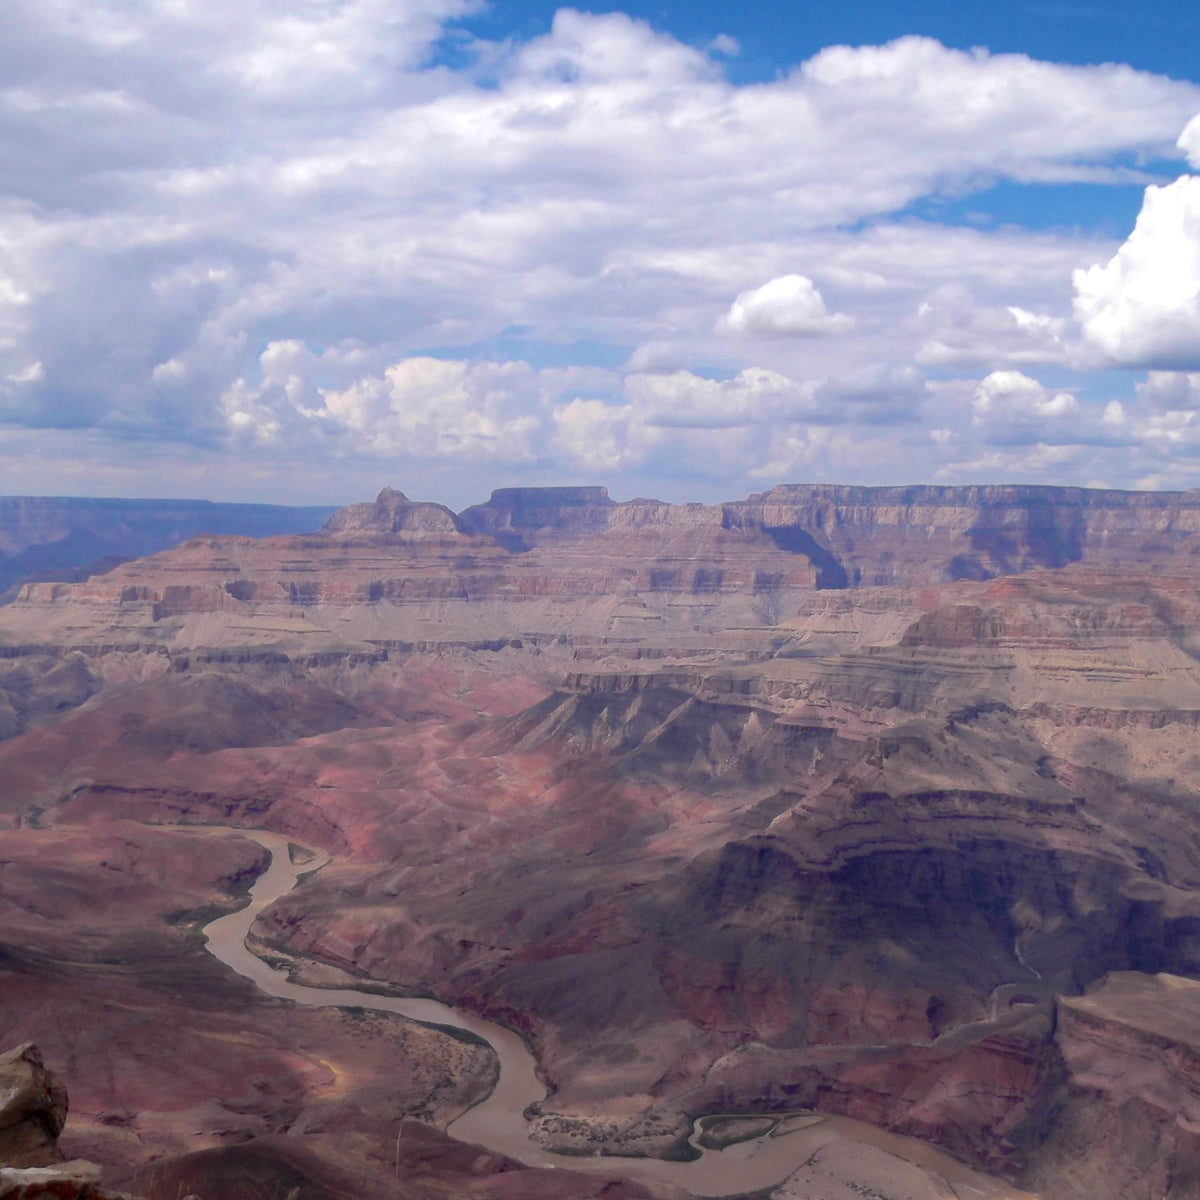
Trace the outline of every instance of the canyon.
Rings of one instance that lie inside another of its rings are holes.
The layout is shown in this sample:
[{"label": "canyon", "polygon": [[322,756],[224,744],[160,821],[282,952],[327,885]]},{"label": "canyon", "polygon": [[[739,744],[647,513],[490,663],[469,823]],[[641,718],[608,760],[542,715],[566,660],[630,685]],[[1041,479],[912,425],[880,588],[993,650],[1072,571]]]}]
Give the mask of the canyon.
[{"label": "canyon", "polygon": [[[1023,487],[903,488],[791,485],[719,506],[612,500],[603,488],[504,489],[462,513],[391,490],[330,515],[318,532],[257,537],[212,531],[77,580],[32,579],[0,611],[0,1046],[35,1042],[73,1097],[65,1152],[103,1165],[106,1185],[146,1197],[391,1196],[683,1197],[703,1193],[630,1163],[691,1158],[697,1125],[714,1147],[814,1112],[919,1140],[993,1180],[965,1184],[899,1141],[832,1139],[765,1189],[771,1197],[951,1197],[976,1186],[1051,1200],[1200,1197],[1200,749],[1200,495]],[[239,905],[268,862],[259,829],[320,865],[255,918],[247,946],[303,987],[436,999],[517,1032],[530,1046],[547,1094],[526,1110],[530,1159],[459,1139],[460,1119],[492,1091],[496,1061],[480,1038],[357,1003],[310,1008],[263,992],[206,953],[203,926]]]}]

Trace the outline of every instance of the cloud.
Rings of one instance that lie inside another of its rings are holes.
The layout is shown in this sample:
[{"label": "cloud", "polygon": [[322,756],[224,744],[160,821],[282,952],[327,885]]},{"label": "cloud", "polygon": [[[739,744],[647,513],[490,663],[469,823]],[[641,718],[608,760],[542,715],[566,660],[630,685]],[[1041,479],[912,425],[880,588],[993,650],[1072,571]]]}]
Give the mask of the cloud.
[{"label": "cloud", "polygon": [[415,355],[378,367],[371,352],[354,342],[316,352],[295,338],[270,342],[259,355],[256,376],[237,378],[220,396],[219,417],[228,444],[279,458],[314,452],[324,459],[415,462],[527,468],[556,456],[577,468],[622,472],[650,465],[665,472],[718,469],[741,476],[760,470],[781,436],[810,443],[818,426],[887,426],[911,418],[926,392],[920,371],[875,365],[824,378],[797,380],[766,368],[746,368],[729,379],[715,379],[684,370],[616,374],[595,368],[537,368],[518,360],[478,362]]},{"label": "cloud", "polygon": [[1075,396],[1068,392],[1052,393],[1038,381],[1016,370],[1003,370],[990,373],[977,386],[972,402],[972,425],[982,428],[986,441],[991,444],[1031,444],[1041,442],[1083,441],[1073,423],[1080,413],[1080,406]]},{"label": "cloud", "polygon": [[715,380],[681,370],[668,374],[636,374],[625,378],[620,394],[606,400],[579,398],[553,408],[553,451],[583,471],[638,474],[665,479],[737,479],[753,487],[768,479],[782,479],[800,468],[832,472],[849,470],[864,455],[884,454],[884,430],[912,419],[927,393],[920,371],[868,365],[846,374],[798,381],[766,368],[749,368],[726,380]]},{"label": "cloud", "polygon": [[1173,458],[1200,458],[1200,422],[1195,411],[1174,411],[1153,415],[1146,420],[1139,432],[1141,442],[1158,449]]},{"label": "cloud", "polygon": [[323,391],[324,413],[345,428],[360,435],[362,447],[384,456],[399,453],[428,459],[509,462],[532,461],[530,437],[540,426],[540,418],[513,403],[537,386],[537,374],[523,364],[449,362],[431,358],[413,358],[386,368],[383,379],[371,379],[342,391]]},{"label": "cloud", "polygon": [[1072,416],[1078,412],[1078,403],[1071,394],[1063,392],[1052,395],[1041,383],[1018,371],[1006,370],[993,372],[981,381],[976,391],[973,407],[977,424],[995,415],[1011,416],[1020,415],[1038,418]]},{"label": "cloud", "polygon": [[353,375],[363,356],[354,350],[315,355],[295,340],[270,343],[260,356],[261,382],[254,386],[239,378],[220,398],[229,436],[236,442],[292,452],[306,446],[331,454],[381,459],[398,458],[445,463],[465,462],[522,464],[534,461],[548,401],[601,373],[534,369],[524,362],[471,362],[419,356],[395,362],[379,372],[351,378],[335,386],[320,386],[320,377]]},{"label": "cloud", "polygon": [[637,347],[629,357],[624,365],[624,371],[632,373],[650,372],[671,373],[691,366],[692,355],[684,346],[668,341],[651,341]]},{"label": "cloud", "polygon": [[[172,330],[147,299],[137,314],[177,342],[159,361],[177,356],[206,328],[253,349],[269,339],[334,327],[319,340],[391,335],[409,345],[467,344],[519,322],[550,338],[581,331],[637,345],[685,324],[693,335],[709,329],[730,295],[781,274],[805,232],[892,212],[947,182],[1003,174],[1032,179],[1060,172],[1063,163],[1163,145],[1200,100],[1198,89],[1130,71],[1061,68],[1015,56],[966,55],[917,38],[859,51],[827,51],[778,82],[739,89],[727,84],[711,58],[620,14],[559,13],[548,35],[490,53],[496,86],[476,87],[471,74],[414,67],[461,4],[408,4],[398,25],[382,2],[321,5],[289,17],[254,5],[148,4],[141,19],[116,4],[70,5],[17,3],[15,24],[32,50],[51,40],[63,58],[55,72],[33,70],[47,52],[4,59],[36,101],[0,113],[6,146],[32,146],[27,162],[10,155],[6,188],[44,205],[37,217],[52,245],[41,271],[82,243],[95,248],[86,269],[94,277],[109,268],[148,288],[179,265],[224,260],[227,284],[200,278],[175,290]],[[127,118],[82,106],[64,123],[60,106],[80,100],[74,77],[127,105]],[[128,241],[133,230],[151,236],[157,248],[141,255]],[[755,279],[738,278],[757,260],[777,269]],[[128,219],[123,237],[101,227],[116,214]],[[1080,112],[1107,112],[1107,120],[1079,119]],[[68,228],[54,213],[77,216]]]},{"label": "cloud", "polygon": [[790,274],[773,279],[756,289],[739,294],[726,315],[717,324],[718,331],[741,334],[775,336],[818,336],[847,332],[854,327],[854,319],[845,314],[828,312],[824,299],[809,278],[802,275]]},{"label": "cloud", "polygon": [[649,453],[665,439],[662,432],[637,418],[635,411],[628,406],[606,404],[600,400],[576,398],[556,410],[553,415],[555,430],[553,445],[571,463],[588,471],[605,472],[621,471],[643,462]]},{"label": "cloud", "polygon": [[1200,176],[1185,175],[1166,187],[1148,187],[1134,231],[1108,263],[1075,272],[1075,314],[1082,325],[1084,336],[1110,364],[1177,369],[1200,368]]},{"label": "cloud", "polygon": [[45,371],[42,363],[38,361],[30,364],[23,368],[9,373],[6,378],[10,383],[25,385],[39,383],[45,381]]},{"label": "cloud", "polygon": [[[536,477],[594,460],[672,478],[765,479],[776,468],[863,472],[854,439],[892,447],[871,470],[920,470],[997,432],[995,419],[972,426],[972,379],[945,412],[921,373],[1072,362],[1070,270],[1125,253],[1110,239],[1082,233],[963,229],[911,217],[913,203],[991,184],[1128,179],[1127,161],[1194,149],[1200,87],[1119,66],[1067,67],[1015,55],[959,52],[918,37],[874,47],[832,47],[767,82],[736,86],[725,72],[732,39],[697,49],[620,13],[559,12],[544,36],[480,43],[457,25],[475,0],[322,0],[321,4],[241,4],[231,0],[10,0],[0,63],[0,413],[9,439],[34,429],[124,463],[127,442],[207,457],[210,479],[293,486],[282,464],[317,459],[358,487],[357,465],[395,460],[458,487],[463,467]],[[566,378],[544,364],[578,360],[626,367]],[[916,424],[926,419],[956,435],[942,447]],[[1070,391],[1090,411],[1083,378]]]},{"label": "cloud", "polygon": [[950,285],[940,289],[920,306],[918,313],[922,327],[929,330],[928,338],[917,351],[916,358],[919,363],[942,366],[959,366],[1035,364],[1066,361],[1071,351],[1066,318],[1030,311],[1018,305],[995,306],[977,305],[969,292],[960,285]]},{"label": "cloud", "polygon": [[662,427],[729,428],[797,417],[808,408],[814,388],[811,384],[799,383],[777,372],[762,368],[747,368],[728,380],[713,380],[682,370],[667,374],[633,374],[624,381],[624,396],[646,424]]},{"label": "cloud", "polygon": [[[1053,390],[1021,372],[1001,370],[977,382],[949,381],[931,386],[930,421],[948,418],[929,434],[939,448],[942,461],[932,476],[954,482],[1022,481],[1054,483],[1071,482],[1084,486],[1183,489],[1196,486],[1200,462],[1200,374],[1153,372],[1121,398],[1086,400],[1072,393]],[[972,416],[968,426],[955,422],[956,413],[964,399]]]},{"label": "cloud", "polygon": [[1117,427],[1125,425],[1127,418],[1125,407],[1117,400],[1111,400],[1105,405],[1101,418],[1105,424]]},{"label": "cloud", "polygon": [[1177,147],[1184,152],[1186,158],[1192,167],[1200,170],[1200,112],[1187,123],[1177,142]]},{"label": "cloud", "polygon": [[32,424],[45,426],[52,423],[39,414],[41,385],[45,383],[46,377],[43,365],[39,360],[19,368],[13,369],[0,379],[0,423]]},{"label": "cloud", "polygon": [[883,425],[910,418],[925,396],[925,377],[913,367],[898,368],[870,363],[854,370],[817,379],[797,380],[764,367],[747,368],[728,380],[714,380],[681,369],[669,374],[634,374],[624,379],[623,398],[646,425],[663,428],[728,429],[766,424],[785,425],[789,423]]},{"label": "cloud", "polygon": [[[137,96],[148,94],[156,108],[169,96],[182,106],[201,97],[220,100],[232,89],[253,101],[268,103],[321,100],[332,105],[359,104],[364,96],[396,87],[405,72],[419,66],[443,33],[446,22],[480,8],[470,0],[406,0],[402,6],[383,0],[338,0],[308,5],[248,4],[230,0],[155,0],[135,5],[103,0],[12,0],[6,9],[7,53],[0,52],[8,82],[21,88],[25,106],[64,103],[45,83],[64,88],[75,108],[84,100],[101,110],[137,109]],[[72,79],[69,66],[87,60],[94,68],[83,84]],[[163,69],[153,70],[157,57]]]},{"label": "cloud", "polygon": [[864,425],[886,425],[914,418],[927,393],[925,377],[917,367],[868,364],[843,373],[828,376],[815,387],[813,394],[816,411],[809,419],[818,420],[821,413],[827,423],[851,422]]},{"label": "cloud", "polygon": [[1041,484],[1059,484],[1064,479],[1080,479],[1083,486],[1108,486],[1096,473],[1108,467],[1110,460],[1099,460],[1093,446],[1067,443],[1057,444],[1034,442],[1011,449],[990,449],[972,458],[959,458],[940,467],[933,477],[938,481],[961,483],[1004,482],[1018,480]]},{"label": "cloud", "polygon": [[1137,396],[1156,412],[1200,409],[1200,373],[1191,373],[1151,371],[1145,381],[1136,385]]}]

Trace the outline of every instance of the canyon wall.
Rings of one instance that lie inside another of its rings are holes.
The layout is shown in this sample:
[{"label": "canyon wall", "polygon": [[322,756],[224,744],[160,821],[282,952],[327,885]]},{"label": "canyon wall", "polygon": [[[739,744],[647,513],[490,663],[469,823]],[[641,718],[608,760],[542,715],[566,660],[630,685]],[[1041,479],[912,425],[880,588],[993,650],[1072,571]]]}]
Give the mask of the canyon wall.
[{"label": "canyon wall", "polygon": [[1077,562],[1130,570],[1170,558],[1178,569],[1192,571],[1200,548],[1200,492],[1158,493],[1009,485],[957,487],[862,487],[843,485],[780,485],[765,493],[719,505],[672,505],[641,499],[615,504],[603,488],[501,489],[485,504],[465,510],[459,518],[467,528],[504,537],[510,544],[529,548],[616,530],[722,528],[762,532],[783,549],[809,557],[818,573],[818,586],[835,588],[985,579],[1041,567],[1058,567]]}]

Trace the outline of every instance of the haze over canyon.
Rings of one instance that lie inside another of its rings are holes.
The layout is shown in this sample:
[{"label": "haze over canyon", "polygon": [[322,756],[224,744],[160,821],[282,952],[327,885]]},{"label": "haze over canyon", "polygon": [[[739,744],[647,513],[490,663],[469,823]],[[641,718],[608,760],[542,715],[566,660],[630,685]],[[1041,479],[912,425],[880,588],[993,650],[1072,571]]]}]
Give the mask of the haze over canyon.
[{"label": "haze over canyon", "polygon": [[[232,511],[132,517],[115,502],[0,500],[0,543],[14,586],[0,622],[0,1049],[32,1044],[70,1095],[70,1112],[45,1156],[92,1160],[107,1187],[153,1200],[414,1198],[662,1198],[712,1194],[653,1164],[812,1145],[756,1195],[779,1200],[943,1200],[975,1194],[1066,1200],[1189,1200],[1200,1190],[1200,494],[1067,488],[789,485],[720,505],[614,502],[603,487],[507,488],[462,513],[391,490],[342,510]],[[456,1121],[493,1092],[497,1061],[484,1038],[371,1007],[370,998],[430,997],[521,1034],[548,1093],[517,1115],[529,1134],[527,1154],[461,1139]],[[305,988],[353,989],[361,1001],[320,1006],[270,993],[209,954],[201,928],[240,905],[273,856],[300,877],[250,925],[248,949]]]}]

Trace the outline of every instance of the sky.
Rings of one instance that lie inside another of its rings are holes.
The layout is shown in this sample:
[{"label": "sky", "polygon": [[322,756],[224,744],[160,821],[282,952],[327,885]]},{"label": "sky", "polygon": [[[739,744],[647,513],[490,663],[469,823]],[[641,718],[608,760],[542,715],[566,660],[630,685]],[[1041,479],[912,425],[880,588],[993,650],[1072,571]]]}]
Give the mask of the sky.
[{"label": "sky", "polygon": [[1200,487],[1200,20],[1173,3],[790,3],[642,2],[589,11],[524,0],[8,0],[0,8],[0,494],[199,497],[309,504],[355,502],[387,486],[463,508],[500,486],[605,483],[616,498],[733,499],[786,482],[1063,484],[1172,490]]}]

